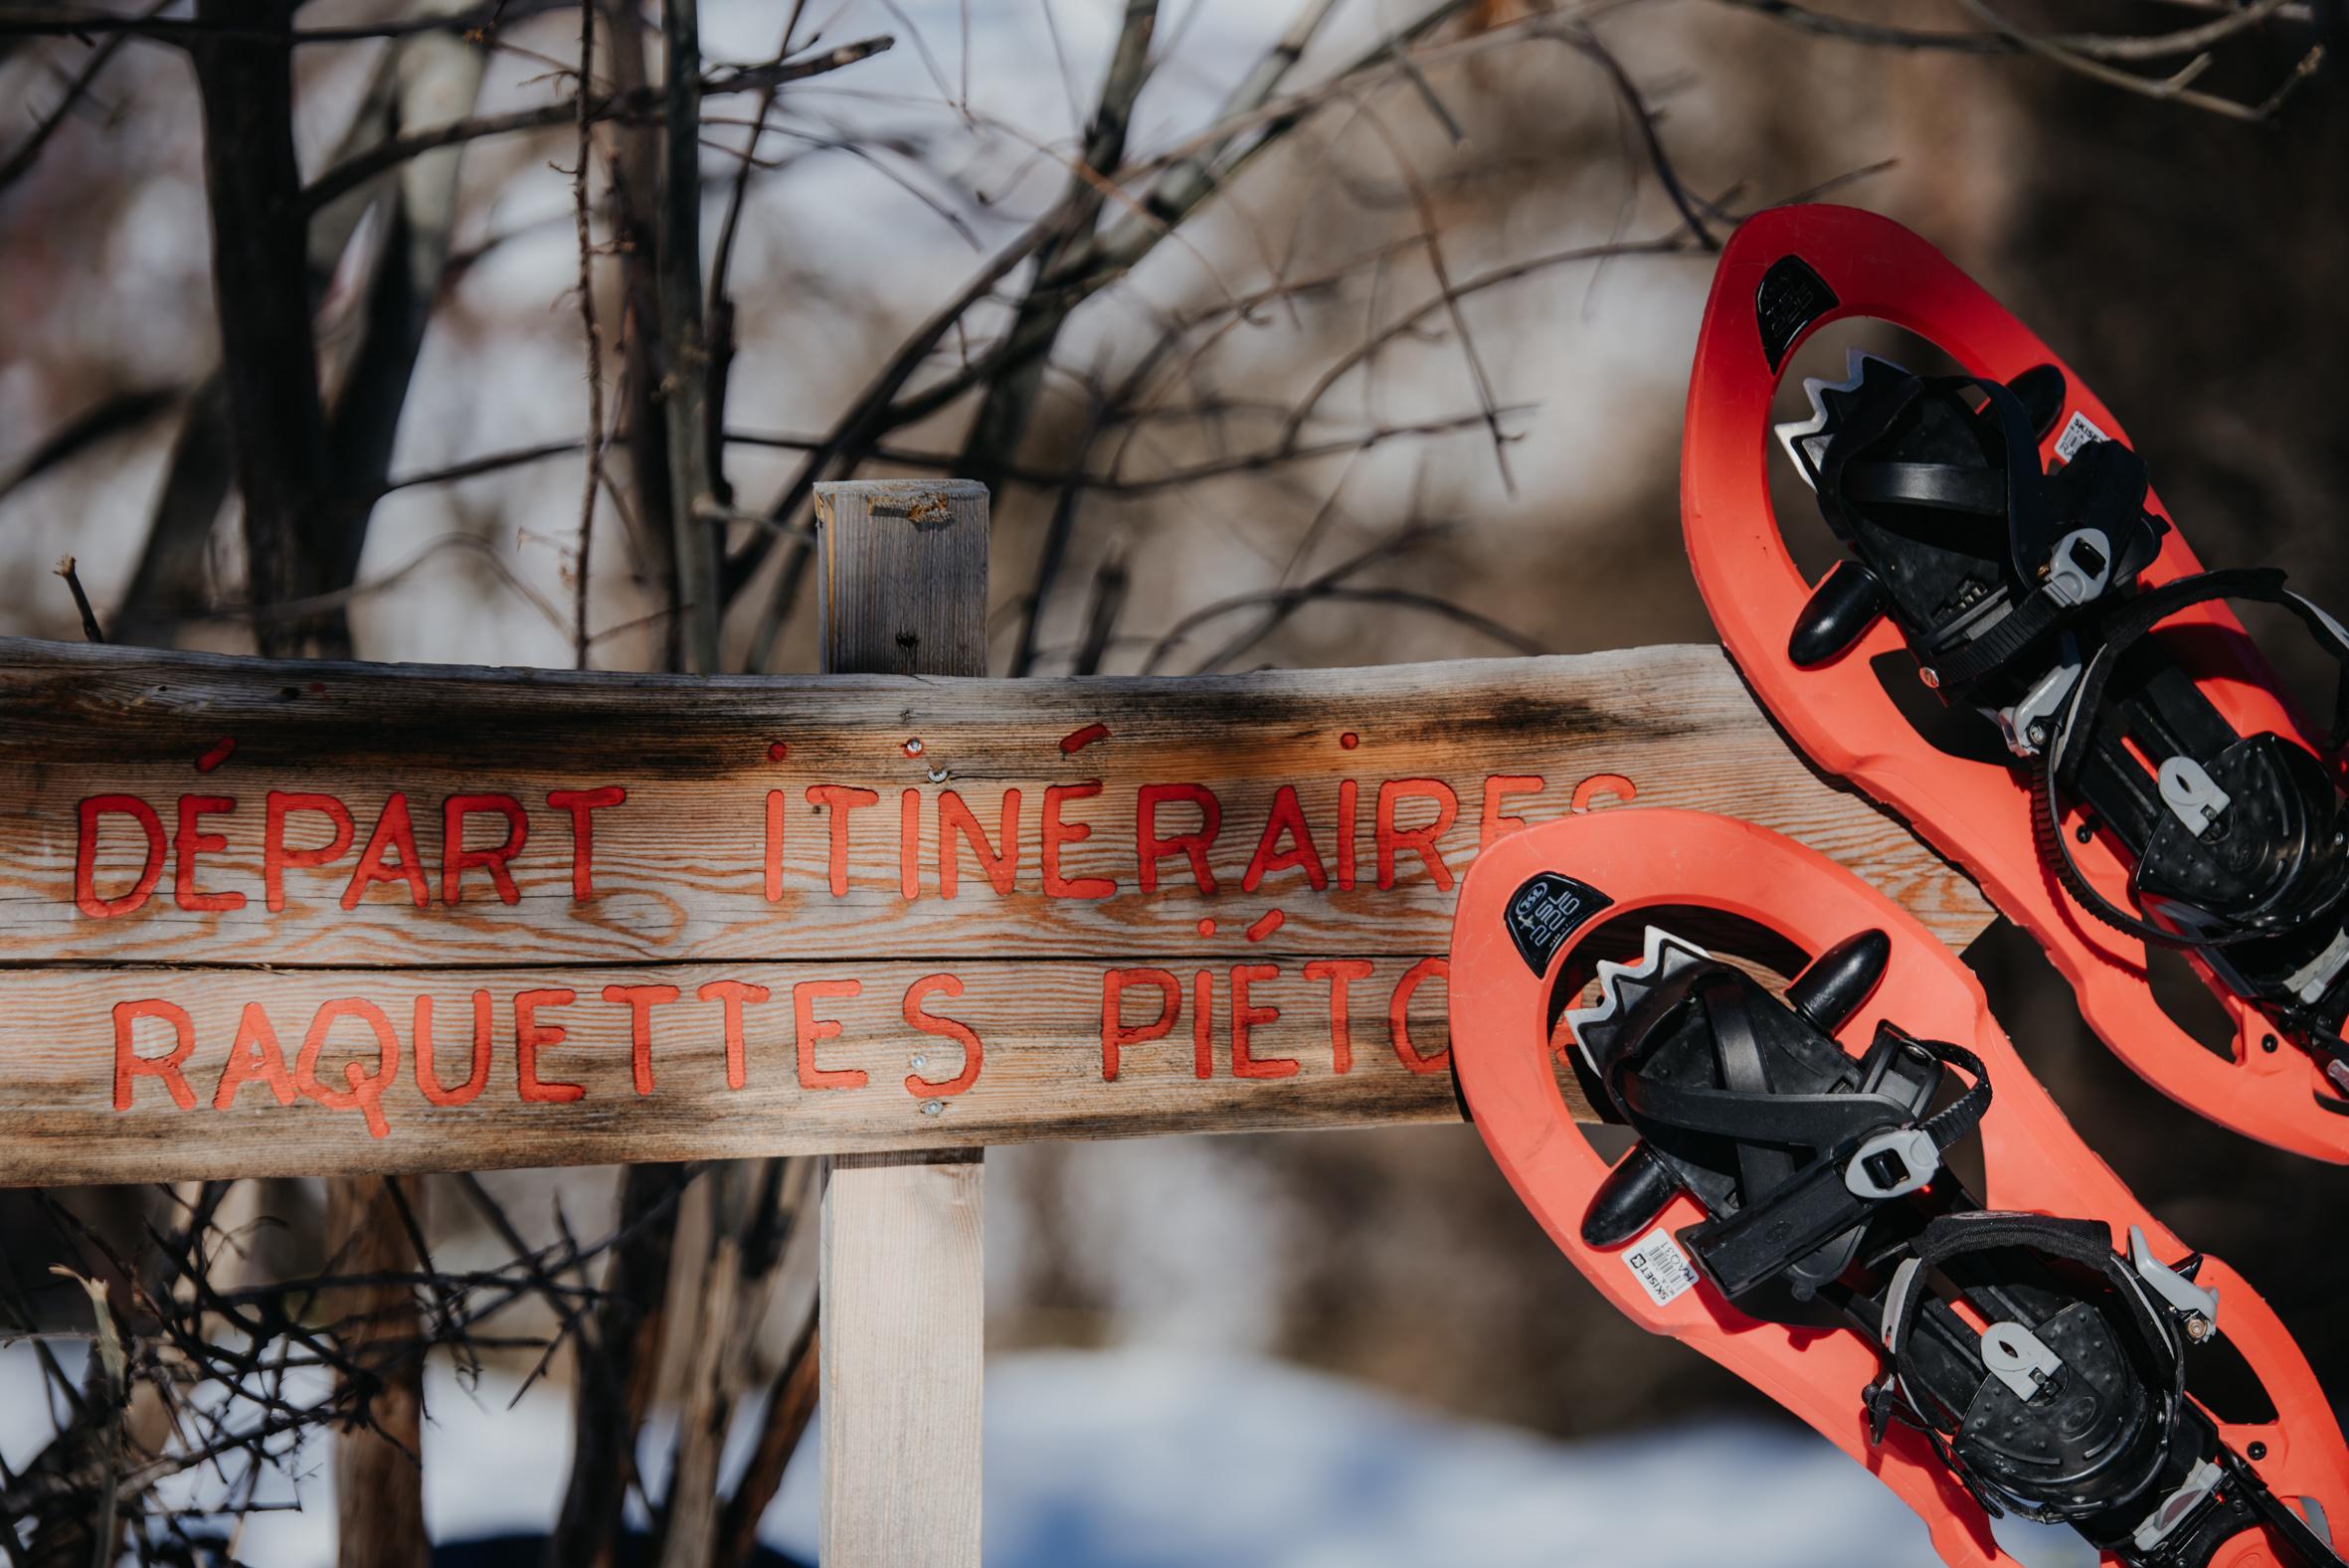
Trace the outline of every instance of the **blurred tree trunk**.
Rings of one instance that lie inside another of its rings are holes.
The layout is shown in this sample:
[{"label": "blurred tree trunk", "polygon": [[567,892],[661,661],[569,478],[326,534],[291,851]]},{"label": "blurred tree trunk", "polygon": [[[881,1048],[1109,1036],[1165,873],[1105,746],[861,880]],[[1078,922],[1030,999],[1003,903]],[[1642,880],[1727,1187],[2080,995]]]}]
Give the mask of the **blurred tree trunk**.
[{"label": "blurred tree trunk", "polygon": [[[338,1568],[429,1568],[430,1553],[422,1507],[423,1324],[413,1289],[403,1283],[346,1287],[335,1292],[327,1309],[340,1351],[357,1369],[347,1380],[359,1383],[353,1423],[336,1435],[334,1458]],[[405,1196],[414,1215],[424,1190],[412,1177],[341,1177],[328,1180],[327,1232],[331,1273],[356,1276],[416,1273],[425,1266],[410,1243],[399,1201]]]},{"label": "blurred tree trunk", "polygon": [[220,30],[203,34],[190,46],[204,111],[206,176],[213,230],[213,275],[236,474],[243,501],[248,573],[257,643],[263,653],[349,655],[349,630],[339,607],[282,612],[280,607],[325,593],[338,550],[327,470],[326,431],[308,297],[305,215],[293,142],[290,0],[199,0],[197,19]]}]

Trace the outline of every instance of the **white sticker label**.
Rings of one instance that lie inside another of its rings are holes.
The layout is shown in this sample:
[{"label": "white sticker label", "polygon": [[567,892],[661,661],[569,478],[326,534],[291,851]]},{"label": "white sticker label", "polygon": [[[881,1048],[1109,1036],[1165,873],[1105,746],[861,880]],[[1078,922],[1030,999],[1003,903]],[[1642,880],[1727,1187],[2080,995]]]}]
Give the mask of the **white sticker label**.
[{"label": "white sticker label", "polygon": [[2075,412],[2056,442],[2055,453],[2058,459],[2069,463],[2082,446],[2090,442],[2111,439],[2109,436],[2081,413]]},{"label": "white sticker label", "polygon": [[1698,1274],[1669,1231],[1659,1226],[1641,1238],[1623,1254],[1625,1264],[1654,1303],[1659,1306],[1670,1304],[1698,1283]]}]

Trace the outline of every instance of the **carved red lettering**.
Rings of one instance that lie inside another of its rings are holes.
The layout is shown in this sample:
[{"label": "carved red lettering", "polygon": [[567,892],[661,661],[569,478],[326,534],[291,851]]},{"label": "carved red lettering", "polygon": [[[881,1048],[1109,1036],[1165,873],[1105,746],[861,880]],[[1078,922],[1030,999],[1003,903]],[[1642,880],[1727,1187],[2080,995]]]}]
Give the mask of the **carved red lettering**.
[{"label": "carved red lettering", "polygon": [[1083,822],[1064,822],[1062,815],[1063,802],[1098,795],[1103,787],[1099,780],[1072,784],[1047,785],[1041,812],[1041,858],[1043,891],[1049,896],[1088,899],[1113,897],[1117,887],[1113,879],[1090,876],[1071,879],[1063,877],[1060,870],[1060,851],[1064,844],[1079,842],[1091,836],[1091,825]]},{"label": "carved red lettering", "polygon": [[182,795],[178,804],[178,828],[175,840],[174,901],[181,909],[199,912],[226,912],[243,908],[248,900],[242,891],[206,892],[196,888],[197,862],[202,854],[219,852],[227,847],[226,836],[202,831],[201,819],[205,816],[232,813],[236,807],[236,799],[224,796]]},{"label": "carved red lettering", "polygon": [[921,792],[918,788],[908,787],[901,791],[900,834],[900,879],[901,897],[908,902],[916,901],[920,894],[919,855],[919,836]]},{"label": "carved red lettering", "polygon": [[1309,979],[1326,980],[1330,986],[1329,1013],[1333,1072],[1342,1076],[1350,1072],[1352,1063],[1349,985],[1352,981],[1368,978],[1374,972],[1374,963],[1364,959],[1315,959],[1306,963],[1303,972]]},{"label": "carved red lettering", "polygon": [[[388,1137],[388,1125],[381,1109],[381,1097],[398,1075],[401,1051],[393,1026],[381,1009],[367,999],[353,997],[327,1001],[316,1012],[295,1063],[295,1081],[300,1092],[322,1106],[338,1111],[360,1110],[372,1137]],[[376,1037],[377,1071],[370,1075],[358,1059],[343,1063],[343,1074],[348,1090],[332,1089],[318,1078],[319,1060],[334,1024],[344,1017],[357,1017],[368,1025]]]},{"label": "carved red lettering", "polygon": [[1014,890],[1019,855],[1018,826],[1021,792],[1016,786],[1004,789],[999,810],[999,852],[988,840],[986,832],[965,800],[954,789],[942,790],[937,803],[937,871],[941,897],[951,899],[957,896],[960,869],[957,837],[970,848],[997,894],[1010,895]]},{"label": "carved red lettering", "polygon": [[[1450,891],[1454,880],[1437,843],[1456,818],[1458,805],[1456,793],[1441,781],[1416,779],[1382,781],[1377,795],[1374,824],[1378,888],[1385,890],[1395,885],[1397,853],[1406,847],[1417,853],[1439,891]],[[1432,822],[1409,828],[1398,825],[1396,806],[1405,798],[1432,799],[1438,810]]]},{"label": "carved red lettering", "polygon": [[1230,969],[1230,1024],[1232,1069],[1235,1076],[1246,1079],[1277,1079],[1297,1075],[1301,1065],[1295,1058],[1253,1056],[1249,1047],[1253,1028],[1276,1021],[1281,1014],[1276,1007],[1252,1005],[1249,990],[1253,984],[1278,978],[1280,971],[1276,964],[1239,964]]},{"label": "carved red lettering", "polygon": [[1588,777],[1577,784],[1570,797],[1569,809],[1578,813],[1592,809],[1592,801],[1601,794],[1613,795],[1621,804],[1633,803],[1637,794],[1636,784],[1628,778],[1614,773],[1600,773]]},{"label": "carved red lettering", "polygon": [[959,1095],[972,1087],[981,1071],[985,1049],[978,1033],[964,1022],[928,1012],[922,1005],[923,998],[935,991],[952,999],[964,994],[964,984],[955,974],[942,972],[923,976],[910,984],[903,1001],[903,1015],[908,1025],[922,1032],[956,1041],[963,1048],[963,1067],[953,1078],[935,1081],[911,1074],[904,1080],[908,1093],[918,1097],[943,1097]]},{"label": "carved red lettering", "polygon": [[550,791],[547,796],[549,806],[570,814],[573,837],[573,894],[575,901],[584,902],[594,897],[592,866],[594,850],[592,812],[624,803],[627,797],[625,786],[606,785],[584,790],[563,789]]},{"label": "carved red lettering", "polygon": [[[1161,1038],[1170,1033],[1179,1014],[1180,992],[1177,976],[1163,968],[1136,967],[1104,971],[1102,1001],[1102,1076],[1105,1082],[1118,1079],[1123,1049]],[[1162,997],[1159,1015],[1148,1023],[1128,1026],[1123,1017],[1123,995],[1128,986],[1157,985]]]},{"label": "carved red lettering", "polygon": [[545,988],[521,991],[514,999],[518,1085],[519,1098],[526,1103],[570,1103],[582,1099],[586,1093],[584,1086],[569,1082],[541,1080],[537,1070],[537,1052],[564,1042],[567,1032],[565,1025],[540,1022],[537,1015],[540,1007],[560,1007],[576,1002],[576,991],[568,988]]},{"label": "carved red lettering", "polygon": [[[332,794],[271,790],[266,797],[264,848],[265,905],[271,912],[281,911],[284,905],[283,873],[286,868],[313,869],[330,864],[350,848],[356,828],[348,808]],[[332,826],[328,841],[323,844],[290,849],[284,842],[287,817],[297,811],[324,815]]]},{"label": "carved red lettering", "polygon": [[1430,1056],[1420,1054],[1411,1044],[1407,1009],[1422,982],[1430,978],[1448,979],[1448,960],[1442,957],[1430,957],[1413,965],[1397,982],[1389,1004],[1390,1039],[1398,1060],[1413,1073],[1424,1075],[1441,1072],[1448,1066],[1449,1047]]},{"label": "carved red lettering", "polygon": [[819,784],[807,788],[807,798],[813,805],[829,813],[828,887],[833,898],[845,896],[848,888],[848,837],[850,813],[855,809],[877,803],[879,796],[876,791],[859,787]]},{"label": "carved red lettering", "polygon": [[257,1078],[265,1082],[280,1106],[291,1106],[299,1094],[284,1061],[276,1034],[261,1002],[250,1002],[244,1007],[232,1046],[212,1100],[214,1110],[229,1110],[243,1084]]},{"label": "carved red lettering", "polygon": [[[158,998],[117,1002],[112,1010],[114,1033],[113,1105],[117,1113],[132,1109],[134,1078],[151,1077],[159,1079],[179,1110],[192,1110],[197,1100],[180,1067],[195,1048],[194,1024],[190,1015],[181,1007]],[[134,1049],[134,1025],[139,1018],[159,1018],[168,1021],[175,1032],[175,1044],[167,1054],[151,1057],[139,1055]]]},{"label": "carved red lettering", "polygon": [[766,796],[766,825],[764,879],[765,896],[770,903],[779,902],[783,895],[787,795],[782,789],[770,789]]},{"label": "carved red lettering", "polygon": [[472,994],[473,1027],[468,1077],[455,1089],[445,1088],[437,1076],[433,1037],[433,998],[420,994],[414,1004],[412,1031],[415,1051],[415,1078],[420,1091],[433,1105],[448,1107],[462,1106],[475,1100],[486,1086],[489,1076],[494,1018],[494,997],[488,989],[476,989]]},{"label": "carved red lettering", "polygon": [[1485,781],[1480,826],[1480,849],[1488,847],[1507,831],[1527,826],[1525,819],[1507,812],[1506,803],[1511,797],[1536,794],[1545,785],[1542,776],[1494,775]]},{"label": "carved red lettering", "polygon": [[[526,815],[518,800],[503,793],[453,794],[445,801],[442,900],[451,907],[461,903],[463,871],[476,866],[486,870],[501,902],[517,905],[521,897],[508,865],[524,846],[528,831]],[[469,814],[502,814],[507,824],[507,836],[498,844],[486,847],[467,847],[464,842],[464,820]]]},{"label": "carved red lettering", "polygon": [[861,994],[861,982],[854,979],[801,981],[793,986],[796,1050],[799,1081],[805,1090],[861,1088],[869,1079],[864,1069],[821,1069],[815,1065],[814,1048],[819,1041],[841,1035],[843,1025],[836,1019],[817,1019],[813,1011],[815,1000],[826,998],[853,998]]},{"label": "carved red lettering", "polygon": [[[388,797],[339,903],[347,910],[356,908],[369,886],[377,882],[406,882],[415,908],[425,908],[430,898],[405,793],[394,791]],[[396,851],[399,860],[396,866],[387,866],[387,857]]]},{"label": "carved red lettering", "polygon": [[[75,880],[75,901],[84,914],[100,919],[131,913],[141,907],[158,882],[168,854],[165,833],[156,811],[141,798],[123,793],[88,797],[79,802],[79,825]],[[94,887],[95,858],[100,832],[100,819],[107,814],[129,815],[138,823],[148,843],[140,875],[129,892],[112,899],[99,898]]]},{"label": "carved red lettering", "polygon": [[1211,1077],[1213,1068],[1212,1033],[1213,999],[1213,971],[1201,969],[1193,974],[1193,1022],[1194,1076],[1204,1081]]},{"label": "carved red lettering", "polygon": [[[1214,792],[1200,784],[1144,784],[1137,792],[1137,855],[1141,888],[1145,893],[1157,890],[1159,861],[1178,851],[1186,856],[1195,885],[1203,893],[1213,895],[1217,885],[1209,864],[1209,852],[1221,825],[1221,805]],[[1166,801],[1180,801],[1198,808],[1200,824],[1195,830],[1161,836],[1157,827],[1157,808]]]},{"label": "carved red lettering", "polygon": [[1339,794],[1339,866],[1336,885],[1343,891],[1353,891],[1356,882],[1356,826],[1358,799],[1358,783],[1352,779],[1341,780]]},{"label": "carved red lettering", "polygon": [[[713,980],[700,986],[696,993],[698,1000],[720,1000],[722,1008],[727,1084],[732,1091],[743,1088],[747,1078],[744,1020],[744,1003],[763,1003],[771,997],[768,988],[754,984],[730,980]],[[637,1082],[640,1090],[649,1089],[649,1072]]]},{"label": "carved red lettering", "polygon": [[[602,996],[608,1002],[626,1005],[631,1009],[631,1058],[633,1087],[638,1096],[649,1096],[655,1088],[649,1059],[652,1007],[677,1001],[681,994],[678,987],[665,984],[610,985],[603,987]],[[727,1008],[729,1087],[740,1088],[741,1034],[740,997]],[[703,1000],[711,999],[710,988],[706,985],[696,994]],[[767,993],[761,990],[756,1000],[765,1000]]]},{"label": "carved red lettering", "polygon": [[[1243,892],[1254,893],[1271,872],[1292,868],[1304,868],[1314,891],[1326,890],[1329,876],[1314,840],[1295,787],[1284,783],[1276,790],[1263,832],[1242,881]],[[1290,839],[1291,848],[1281,851],[1277,846],[1283,837]]]}]

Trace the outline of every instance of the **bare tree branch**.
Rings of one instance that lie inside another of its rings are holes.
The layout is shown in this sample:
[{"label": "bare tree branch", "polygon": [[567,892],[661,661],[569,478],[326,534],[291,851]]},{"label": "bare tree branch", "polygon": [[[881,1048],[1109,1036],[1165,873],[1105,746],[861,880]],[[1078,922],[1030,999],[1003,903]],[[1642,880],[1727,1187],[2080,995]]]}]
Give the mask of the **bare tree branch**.
[{"label": "bare tree branch", "polygon": [[[199,0],[198,20],[278,36],[269,43],[238,35],[200,38],[193,50],[205,123],[205,159],[212,214],[214,283],[236,471],[242,496],[252,602],[263,607],[327,591],[335,555],[324,415],[309,311],[301,195],[292,136],[289,0]],[[262,621],[256,632],[263,653],[349,652],[348,628],[338,610],[297,622]]]},{"label": "bare tree branch", "polygon": [[[483,137],[574,124],[583,110],[577,102],[566,99],[497,114],[474,116],[400,135],[327,168],[302,191],[302,200],[313,210],[401,162],[432,150]],[[695,102],[702,96],[757,90],[833,72],[890,49],[895,40],[882,36],[840,46],[810,58],[728,69],[694,81]],[[664,117],[667,91],[624,90],[596,95],[585,107],[590,120],[652,121]]]}]

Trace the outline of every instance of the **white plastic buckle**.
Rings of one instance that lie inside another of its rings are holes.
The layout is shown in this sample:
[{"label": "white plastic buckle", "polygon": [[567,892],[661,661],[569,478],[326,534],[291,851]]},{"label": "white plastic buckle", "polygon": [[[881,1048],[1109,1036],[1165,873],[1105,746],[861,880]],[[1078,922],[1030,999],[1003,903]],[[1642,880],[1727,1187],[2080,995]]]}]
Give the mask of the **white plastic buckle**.
[{"label": "white plastic buckle", "polygon": [[1980,1352],[1984,1365],[2020,1398],[2028,1402],[2037,1396],[2065,1365],[2056,1352],[2026,1326],[2018,1322],[2003,1320],[1989,1324],[1980,1335]]},{"label": "white plastic buckle", "polygon": [[[1891,1130],[1874,1135],[1861,1144],[1844,1169],[1846,1188],[1859,1197],[1872,1200],[1894,1199],[1924,1187],[1941,1166],[1940,1154],[1930,1135],[1918,1128]],[[1871,1161],[1889,1155],[1899,1161],[1903,1174],[1891,1182],[1882,1181],[1869,1167]]]}]

